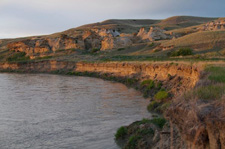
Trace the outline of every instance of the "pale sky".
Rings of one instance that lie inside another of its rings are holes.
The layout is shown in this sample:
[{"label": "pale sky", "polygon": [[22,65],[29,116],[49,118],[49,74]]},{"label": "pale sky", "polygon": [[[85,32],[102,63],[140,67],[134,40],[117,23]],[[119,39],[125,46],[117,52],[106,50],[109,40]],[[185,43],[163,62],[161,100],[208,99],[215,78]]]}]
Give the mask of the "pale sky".
[{"label": "pale sky", "polygon": [[72,28],[85,24],[99,22],[109,19],[162,19],[173,16],[184,15],[214,17],[225,17],[225,0],[0,0],[0,38],[10,38],[37,35],[48,34],[66,30]]}]

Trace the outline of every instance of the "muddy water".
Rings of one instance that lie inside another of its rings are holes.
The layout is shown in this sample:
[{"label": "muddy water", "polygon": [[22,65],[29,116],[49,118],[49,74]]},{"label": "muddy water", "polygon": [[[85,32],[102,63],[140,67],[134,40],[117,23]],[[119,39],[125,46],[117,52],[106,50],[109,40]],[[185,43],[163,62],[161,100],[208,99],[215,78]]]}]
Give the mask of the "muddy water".
[{"label": "muddy water", "polygon": [[148,101],[142,98],[141,94],[133,89],[130,89],[119,83],[104,81],[100,79],[83,77],[74,77],[53,75],[41,74],[9,74],[5,73],[0,75],[0,149],[23,149],[27,148],[36,149],[55,149],[59,148],[74,149],[115,149],[119,148],[114,140],[114,134],[120,125],[127,125],[134,121],[150,116],[146,109]]}]

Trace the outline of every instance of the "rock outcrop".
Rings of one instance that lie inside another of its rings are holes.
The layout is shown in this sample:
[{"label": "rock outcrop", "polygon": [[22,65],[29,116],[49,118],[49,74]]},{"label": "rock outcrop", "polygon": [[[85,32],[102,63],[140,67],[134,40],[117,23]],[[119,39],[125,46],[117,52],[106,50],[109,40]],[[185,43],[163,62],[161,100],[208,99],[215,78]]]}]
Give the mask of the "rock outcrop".
[{"label": "rock outcrop", "polygon": [[107,37],[111,36],[112,37],[116,37],[120,36],[120,34],[117,30],[113,29],[92,29],[92,31],[96,32],[99,36],[103,37]]},{"label": "rock outcrop", "polygon": [[101,37],[100,40],[101,40],[101,44],[99,45],[101,45],[100,50],[108,50],[115,49],[128,46],[132,44],[133,43],[132,40],[133,36],[129,34],[121,34],[117,31],[112,29],[92,29],[92,31],[93,31]]},{"label": "rock outcrop", "polygon": [[55,52],[55,51],[63,49],[65,50],[70,49],[83,49],[87,50],[94,49],[102,49],[100,50],[112,49],[120,47],[123,47],[132,44],[132,41],[130,40],[130,36],[125,37],[125,36],[121,37],[119,32],[115,30],[111,30],[101,29],[102,30],[92,29],[94,30],[89,30],[85,31],[80,35],[78,35],[74,37],[63,34],[56,36],[51,36],[37,37],[26,39],[20,41],[9,43],[7,47],[12,51],[21,52],[25,52],[30,56],[39,54]]},{"label": "rock outcrop", "polygon": [[27,39],[16,42],[9,43],[7,46],[9,50],[19,52],[24,52],[28,55],[31,56],[37,54],[41,54],[54,52],[61,49],[65,49],[65,50],[74,48],[77,49],[82,49],[84,48],[84,44],[81,40],[81,37],[74,38],[66,35],[61,35],[58,37],[53,38],[51,37],[35,38]]},{"label": "rock outcrop", "polygon": [[107,50],[120,48],[129,46],[133,44],[132,39],[131,41],[132,37],[128,36],[123,36],[125,37],[105,37],[102,41],[102,45],[101,50]]},{"label": "rock outcrop", "polygon": [[224,30],[225,28],[225,19],[218,19],[220,20],[210,22],[199,28],[200,31],[209,31]]},{"label": "rock outcrop", "polygon": [[137,35],[133,34],[120,34],[117,30],[111,29],[92,29],[83,31],[79,34],[70,36],[66,34],[61,34],[45,36],[29,38],[25,39],[15,42],[9,43],[7,47],[12,51],[16,51],[25,52],[29,56],[40,55],[48,53],[53,53],[58,50],[77,49],[83,49],[87,50],[96,49],[106,50],[122,48],[132,45],[132,44],[140,42],[140,40],[143,42],[147,42],[157,40],[170,38],[170,36],[163,33],[164,31],[157,27],[151,27],[148,33],[142,27]]},{"label": "rock outcrop", "polygon": [[136,35],[139,37],[143,40],[153,41],[157,40],[166,39],[168,39],[172,37],[169,35],[167,35],[163,32],[165,31],[157,27],[150,27],[150,30],[148,32],[143,28],[140,29],[138,34]]}]

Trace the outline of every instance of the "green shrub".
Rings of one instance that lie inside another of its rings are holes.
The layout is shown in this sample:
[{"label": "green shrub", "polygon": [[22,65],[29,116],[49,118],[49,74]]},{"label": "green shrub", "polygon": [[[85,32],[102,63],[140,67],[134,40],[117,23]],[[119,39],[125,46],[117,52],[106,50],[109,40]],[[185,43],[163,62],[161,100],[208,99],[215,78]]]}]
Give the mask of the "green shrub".
[{"label": "green shrub", "polygon": [[51,56],[43,56],[45,57],[39,57],[35,58],[36,60],[49,59],[53,57]]},{"label": "green shrub", "polygon": [[157,85],[157,89],[161,89],[162,85],[162,82],[158,82]]},{"label": "green shrub", "polygon": [[138,125],[151,123],[159,127],[160,128],[162,128],[166,122],[166,120],[164,118],[160,117],[156,117],[152,119],[144,119],[140,121],[135,122],[135,124],[137,124]]},{"label": "green shrub", "polygon": [[153,41],[149,46],[149,47],[153,47],[155,44]]},{"label": "green shrub", "polygon": [[154,110],[161,104],[156,101],[152,101],[147,107],[147,110],[150,112],[154,111]]},{"label": "green shrub", "polygon": [[128,144],[126,145],[126,149],[136,149],[137,144],[139,139],[141,139],[141,136],[135,135],[134,135],[130,137],[128,141]]},{"label": "green shrub", "polygon": [[91,53],[95,53],[101,50],[97,48],[94,49],[93,50],[92,48]]},{"label": "green shrub", "polygon": [[154,85],[154,81],[150,83],[147,87],[147,89],[151,89],[154,88],[155,84]]},{"label": "green shrub", "polygon": [[164,111],[166,111],[170,105],[171,103],[170,102],[166,102],[166,103],[161,104],[153,110],[155,111],[153,112],[164,113]]},{"label": "green shrub", "polygon": [[167,121],[163,118],[155,118],[149,121],[152,121],[150,122],[156,125],[157,126],[162,129],[166,122]]},{"label": "green shrub", "polygon": [[146,128],[144,129],[139,129],[138,132],[139,133],[142,135],[150,135],[154,134],[154,130],[151,128]]},{"label": "green shrub", "polygon": [[148,90],[145,90],[143,94],[144,99],[145,98],[148,98],[149,95]]},{"label": "green shrub", "polygon": [[144,80],[143,82],[142,80],[141,86],[143,86],[151,83],[153,81],[151,80]]},{"label": "green shrub", "polygon": [[168,53],[168,56],[182,56],[193,55],[193,50],[189,48],[180,48],[179,50]]},{"label": "green shrub", "polygon": [[115,135],[116,140],[121,139],[119,138],[123,138],[127,135],[127,131],[128,131],[126,127],[122,126],[123,127],[120,127],[117,131]]},{"label": "green shrub", "polygon": [[24,52],[17,52],[7,58],[6,60],[9,61],[18,61],[29,60],[30,58],[26,56],[26,53]]},{"label": "green shrub", "polygon": [[124,48],[121,48],[117,49],[117,51],[122,51],[126,49]]},{"label": "green shrub", "polygon": [[150,119],[149,119],[144,118],[140,121],[135,122],[135,124],[139,125],[144,124],[150,123],[151,122]]},{"label": "green shrub", "polygon": [[142,80],[141,86],[147,86],[147,89],[151,89],[154,88],[155,84],[153,80],[144,80],[143,82]]},{"label": "green shrub", "polygon": [[150,120],[145,118],[143,118],[140,122],[141,124],[145,124],[150,122]]},{"label": "green shrub", "polygon": [[154,97],[157,101],[160,101],[164,99],[168,98],[169,94],[165,91],[160,91],[156,93]]},{"label": "green shrub", "polygon": [[127,78],[125,82],[125,84],[130,85],[132,85],[138,82],[138,80],[133,78]]},{"label": "green shrub", "polygon": [[162,104],[160,108],[160,109],[162,112],[166,110],[167,108],[168,110],[168,107],[172,104],[169,102],[165,102],[167,103]]},{"label": "green shrub", "polygon": [[155,84],[153,80],[144,80],[143,82],[142,80],[141,87],[145,87],[144,90],[145,88],[144,92],[143,97],[146,98],[148,97],[151,90],[152,89],[155,87]]},{"label": "green shrub", "polygon": [[165,88],[161,88],[160,91],[166,91]]}]

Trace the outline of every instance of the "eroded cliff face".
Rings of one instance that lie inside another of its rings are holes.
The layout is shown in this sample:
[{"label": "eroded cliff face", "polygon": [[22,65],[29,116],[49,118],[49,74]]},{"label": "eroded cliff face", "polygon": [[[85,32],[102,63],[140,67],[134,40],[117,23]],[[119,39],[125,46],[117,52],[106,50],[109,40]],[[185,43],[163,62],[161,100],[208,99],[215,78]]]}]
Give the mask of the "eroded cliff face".
[{"label": "eroded cliff face", "polygon": [[178,94],[189,88],[193,88],[199,79],[201,74],[200,73],[201,69],[197,68],[197,66],[193,66],[182,64],[177,65],[165,63],[166,64],[160,63],[154,63],[156,64],[147,63],[141,62],[143,63],[127,62],[122,63],[116,62],[112,62],[110,63],[77,63],[76,67],[76,71],[83,72],[88,71],[86,72],[91,72],[108,73],[115,76],[119,76],[121,77],[126,76],[138,78],[140,80],[150,79],[155,80],[163,81],[165,85],[169,90],[175,94]]},{"label": "eroded cliff face", "polygon": [[224,122],[225,115],[224,110],[225,112],[225,106],[224,102],[219,101],[207,103],[203,101],[199,100],[194,101],[192,100],[188,101],[184,101],[178,100],[180,101],[175,102],[168,110],[166,113],[167,118],[171,121],[171,127],[177,127],[183,139],[186,142],[187,146],[186,148],[195,149],[204,149],[208,148],[213,149],[221,149],[225,148],[225,137],[224,133],[225,129],[225,120]]},{"label": "eroded cliff face", "polygon": [[1,63],[0,66],[0,71],[10,71],[27,72],[25,73],[33,72],[48,73],[56,71],[71,71],[75,69],[76,65],[77,64],[73,62],[53,61],[40,61],[40,62],[18,63]]},{"label": "eroded cliff face", "polygon": [[201,70],[197,66],[193,66],[184,64],[178,64],[180,65],[165,63],[160,63],[136,62],[119,62],[97,63],[85,63],[81,62],[77,63],[73,62],[55,61],[43,61],[39,62],[19,63],[4,63],[0,64],[0,70],[16,70],[26,72],[50,72],[58,70],[68,72],[66,71],[87,72],[93,72],[103,74],[109,74],[113,76],[120,77],[136,78],[141,81],[142,80],[150,79],[155,80],[162,81],[167,90],[168,90],[175,95],[181,93],[186,89],[194,87],[198,80],[201,74],[200,72]]}]

